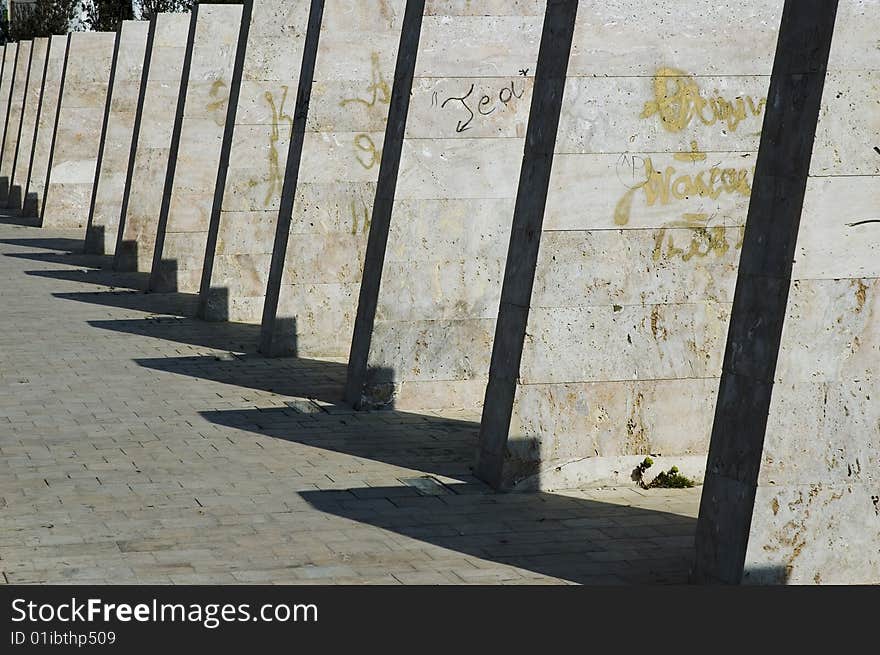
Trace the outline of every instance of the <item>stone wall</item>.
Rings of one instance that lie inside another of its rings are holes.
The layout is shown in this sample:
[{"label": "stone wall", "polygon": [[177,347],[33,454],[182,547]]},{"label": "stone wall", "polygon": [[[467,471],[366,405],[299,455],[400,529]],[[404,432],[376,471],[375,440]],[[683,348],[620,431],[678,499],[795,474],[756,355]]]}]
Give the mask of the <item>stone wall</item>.
[{"label": "stone wall", "polygon": [[[698,479],[703,474],[738,263],[782,2],[749,2],[732,6],[704,0],[685,2],[654,2],[638,21],[628,20],[633,2],[579,5],[526,329],[509,430],[504,486],[552,488],[607,482],[630,484],[634,468],[649,454],[656,462],[656,471],[671,463]],[[712,36],[721,25],[728,36],[720,42]]]},{"label": "stone wall", "polygon": [[880,19],[880,3],[876,0],[840,1],[803,210],[761,464],[745,562],[745,580],[758,583],[826,584],[875,583],[880,579],[880,476],[880,406],[877,399],[880,365],[880,159],[873,147],[880,142],[880,59],[874,27]]},{"label": "stone wall", "polygon": [[291,134],[305,37],[311,3],[307,0],[255,0],[254,4],[230,153],[227,162],[220,162],[227,168],[221,204],[213,206],[200,293],[200,315],[210,320],[227,320],[260,323],[261,317]]},{"label": "stone wall", "polygon": [[8,206],[9,195],[11,186],[22,121],[22,116],[28,83],[31,57],[32,41],[26,40],[18,43],[18,51],[14,71],[14,78],[11,89],[5,125],[5,135],[2,145],[2,156],[0,156],[0,206]]},{"label": "stone wall", "polygon": [[229,94],[232,87],[243,16],[243,5],[205,5],[199,7],[190,64],[174,172],[164,213],[160,213],[150,284],[151,290],[197,293],[200,284],[216,183],[229,107]]},{"label": "stone wall", "polygon": [[118,270],[150,272],[171,147],[172,138],[181,90],[181,79],[191,20],[191,14],[158,13],[153,20],[140,102],[133,130],[132,156],[123,200],[120,226],[118,230],[114,267]]},{"label": "stone wall", "polygon": [[33,39],[27,87],[25,94],[19,138],[16,147],[15,161],[13,166],[7,206],[13,212],[21,211],[23,204],[23,197],[29,178],[36,134],[37,124],[50,40],[47,36]]},{"label": "stone wall", "polygon": [[99,158],[99,164],[93,192],[93,199],[86,236],[85,251],[93,254],[114,255],[131,153],[131,147],[136,115],[140,96],[145,58],[150,24],[144,21],[124,21],[120,29],[113,67],[109,101],[105,115]]},{"label": "stone wall", "polygon": [[[478,7],[466,2],[427,2],[425,10],[394,203],[388,233],[379,238],[386,242],[374,321],[359,323],[358,329],[368,332],[369,350],[353,352],[351,357],[366,358],[367,374],[355,383],[361,386],[359,405],[408,409],[455,409],[478,410],[483,400],[519,172],[545,2],[494,3]],[[382,256],[380,252],[368,252],[367,257]]]},{"label": "stone wall", "polygon": [[5,137],[7,121],[15,78],[17,57],[19,45],[16,41],[5,46],[4,45],[2,67],[2,78],[0,78],[0,149],[5,142]]},{"label": "stone wall", "polygon": [[49,165],[54,140],[61,86],[68,44],[68,36],[55,35],[50,38],[42,92],[39,103],[39,109],[30,170],[23,202],[23,215],[34,217],[41,217],[44,204]]},{"label": "stone wall", "polygon": [[86,229],[90,208],[112,60],[116,37],[115,33],[78,33],[69,34],[69,45],[47,178],[46,197],[42,212],[43,226]]},{"label": "stone wall", "polygon": [[277,314],[266,317],[272,343],[263,347],[268,354],[297,354],[303,357],[348,357],[363,263],[385,133],[405,0],[369,4],[354,0],[327,0],[324,9],[310,104],[299,167],[292,214],[282,276],[269,282],[279,287],[268,293],[278,293]]}]

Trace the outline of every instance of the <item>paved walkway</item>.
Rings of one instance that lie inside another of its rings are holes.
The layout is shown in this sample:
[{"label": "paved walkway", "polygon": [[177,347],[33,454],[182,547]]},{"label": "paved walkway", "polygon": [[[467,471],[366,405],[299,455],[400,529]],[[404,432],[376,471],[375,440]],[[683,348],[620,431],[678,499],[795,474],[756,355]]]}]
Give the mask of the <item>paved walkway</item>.
[{"label": "paved walkway", "polygon": [[495,494],[469,475],[477,428],[473,418],[384,412],[355,413],[338,403],[345,371],[340,363],[288,359],[270,360],[256,355],[257,327],[191,320],[193,297],[142,293],[143,277],[97,269],[101,260],[74,254],[81,244],[75,237],[0,221],[0,583],[548,583],[685,582],[690,561],[699,490],[646,492],[633,489],[606,489],[554,494]]}]

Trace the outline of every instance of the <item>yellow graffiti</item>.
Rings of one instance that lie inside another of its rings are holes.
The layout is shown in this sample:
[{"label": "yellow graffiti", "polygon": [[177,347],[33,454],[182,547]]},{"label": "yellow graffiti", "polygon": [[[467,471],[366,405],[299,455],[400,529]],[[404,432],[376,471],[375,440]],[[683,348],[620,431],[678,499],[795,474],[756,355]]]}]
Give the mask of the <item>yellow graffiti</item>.
[{"label": "yellow graffiti", "polygon": [[345,107],[350,104],[362,104],[368,108],[372,108],[378,104],[390,104],[392,91],[390,86],[384,77],[381,68],[379,55],[376,51],[371,54],[372,64],[372,82],[367,88],[367,93],[371,94],[368,100],[357,97],[343,99],[340,103],[340,106]]},{"label": "yellow graffiti", "polygon": [[265,92],[265,98],[270,107],[272,114],[272,127],[270,135],[270,146],[268,168],[268,188],[266,197],[264,201],[264,206],[268,206],[276,195],[280,194],[283,184],[283,176],[279,152],[277,147],[281,137],[281,122],[285,123],[288,129],[288,139],[292,135],[293,125],[293,118],[285,113],[284,107],[287,99],[289,88],[282,85],[282,96],[280,102],[276,104],[274,96],[271,92]]},{"label": "yellow graffiti", "polygon": [[754,169],[721,168],[716,165],[695,175],[678,173],[676,167],[668,166],[662,171],[656,170],[650,157],[644,159],[645,179],[627,191],[615,207],[614,219],[616,224],[621,226],[629,224],[633,199],[640,191],[644,193],[647,206],[662,205],[669,205],[678,200],[687,200],[693,198],[705,198],[716,199],[723,194],[751,196],[750,178]]},{"label": "yellow graffiti", "polygon": [[[353,221],[351,230],[351,234],[355,236],[358,232],[359,226],[359,212],[357,208],[357,200],[353,199],[351,202],[351,210]],[[370,225],[370,214],[369,207],[361,201],[363,213],[362,233],[367,235]]]},{"label": "yellow graffiti", "polygon": [[[716,199],[723,194],[750,197],[753,169],[724,168],[713,166],[693,174],[680,174],[674,166],[667,166],[661,171],[655,169],[651,158],[644,158],[644,179],[626,192],[615,207],[614,220],[616,225],[625,226],[630,223],[633,201],[642,192],[647,206],[669,206],[680,201],[703,198]],[[684,213],[681,220],[671,221],[661,227],[655,240],[653,255],[655,261],[680,256],[685,262],[695,257],[703,258],[711,255],[722,256],[732,247],[742,248],[742,238],[732,246],[727,237],[728,228],[721,226],[708,226],[709,213]],[[687,228],[691,240],[684,248],[676,246],[672,230],[676,228]],[[693,143],[693,152],[686,155],[705,159]]]},{"label": "yellow graffiti", "polygon": [[[664,259],[671,259],[679,255],[685,263],[695,257],[704,258],[710,255],[721,256],[730,251],[731,245],[727,238],[727,228],[723,226],[707,227],[708,216],[704,216],[693,220],[675,221],[667,223],[661,227],[656,237],[652,255],[655,262]],[[685,248],[676,247],[672,230],[676,228],[688,228],[689,242]],[[740,249],[742,243],[736,243],[734,247]]]},{"label": "yellow graffiti", "polygon": [[212,85],[209,94],[214,100],[206,105],[207,111],[214,114],[213,119],[216,124],[221,127],[225,126],[226,118],[226,111],[228,103],[228,92],[220,98],[220,93],[228,88],[226,84],[223,80],[215,80]]},{"label": "yellow graffiti", "polygon": [[660,68],[653,78],[654,99],[646,103],[640,118],[650,118],[655,115],[659,115],[663,127],[669,132],[681,132],[695,120],[709,126],[723,122],[731,132],[735,132],[741,122],[752,116],[761,116],[767,103],[766,97],[757,101],[751,96],[740,96],[731,101],[726,99],[716,92],[711,97],[704,97],[700,88],[694,77],[680,70],[672,68]]},{"label": "yellow graffiti", "polygon": [[367,134],[357,134],[354,143],[356,148],[361,151],[369,155],[369,159],[364,159],[362,155],[358,154],[356,158],[359,164],[368,170],[381,163],[382,150],[376,146],[372,138]]},{"label": "yellow graffiti", "polygon": [[701,161],[705,161],[708,157],[705,153],[700,151],[696,141],[691,141],[691,151],[688,152],[674,153],[674,160],[689,163],[695,163]]}]

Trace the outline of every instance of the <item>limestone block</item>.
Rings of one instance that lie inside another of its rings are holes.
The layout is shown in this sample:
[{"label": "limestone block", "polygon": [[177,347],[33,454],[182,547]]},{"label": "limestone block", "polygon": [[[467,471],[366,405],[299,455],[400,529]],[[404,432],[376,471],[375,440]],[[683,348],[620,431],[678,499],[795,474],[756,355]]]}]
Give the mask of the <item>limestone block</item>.
[{"label": "limestone block", "polygon": [[49,44],[44,78],[40,97],[33,151],[26,188],[23,198],[23,206],[22,213],[27,216],[40,217],[44,205],[50,158],[54,139],[64,65],[68,44],[68,37],[57,35],[49,38]]},{"label": "limestone block", "polygon": [[124,21],[121,27],[114,66],[106,122],[105,133],[99,158],[100,164],[95,184],[93,206],[86,239],[86,251],[97,254],[114,255],[131,152],[131,145],[142,79],[149,29],[149,23],[145,21]]},{"label": "limestone block", "polygon": [[216,248],[206,253],[205,265],[210,282],[199,290],[205,318],[259,323],[261,317],[279,204],[291,134],[305,35],[311,2],[305,1],[255,0],[248,39],[241,86],[222,202],[219,213],[214,209],[218,238]]},{"label": "limestone block", "polygon": [[201,278],[215,188],[229,106],[229,94],[233,76],[242,18],[242,5],[206,5],[199,6],[195,29],[174,173],[169,190],[170,199],[166,215],[159,215],[159,237],[165,241],[157,241],[151,283],[151,290],[198,293]]},{"label": "limestone block", "polygon": [[90,207],[109,83],[116,33],[75,32],[70,34],[63,86],[60,97],[55,135],[50,156],[45,199],[42,216],[43,226],[86,229]]},{"label": "limestone block", "polygon": [[397,186],[367,364],[369,370],[362,394],[362,404],[403,409],[479,409],[484,396],[511,221],[520,168],[545,4],[532,2],[480,4],[479,10],[467,2],[440,2],[426,5]]},{"label": "limestone block", "polygon": [[[747,269],[738,282],[741,302],[726,361],[712,450],[712,471],[704,491],[698,534],[698,575],[730,582],[808,584],[880,583],[880,484],[877,473],[880,462],[880,412],[876,397],[880,349],[877,253],[878,166],[871,146],[877,137],[877,74],[880,52],[872,26],[880,19],[880,1],[846,0],[839,3],[826,78],[799,224],[791,211],[801,206],[765,202],[762,211],[774,211],[779,204],[779,216],[756,216]],[[815,2],[814,14],[792,15],[788,25],[798,37],[827,34],[830,16],[822,17]],[[790,192],[777,176],[755,184],[779,189],[799,203],[800,179]],[[784,231],[797,236],[791,271],[779,253],[788,253]],[[774,126],[775,137],[802,148],[803,131],[786,134]],[[822,53],[829,40],[818,36],[807,49]],[[782,325],[780,340],[764,327]],[[790,158],[778,155],[777,166],[786,167]],[[805,54],[788,52],[788,63]],[[765,381],[773,374],[772,395]],[[756,293],[773,300],[759,303]],[[812,108],[802,114],[812,120]]]},{"label": "limestone block", "polygon": [[[818,176],[836,175],[841,176],[880,175],[880,159],[873,150],[874,145],[880,142],[880,61],[875,68],[842,72],[830,71],[826,80],[813,157],[811,164],[811,175]],[[835,40],[845,38],[843,33],[835,34]],[[880,47],[875,46],[874,50],[880,52]]]},{"label": "limestone block", "polygon": [[10,195],[8,207],[14,211],[21,211],[24,201],[24,192],[27,186],[31,168],[41,98],[43,91],[43,86],[50,40],[46,36],[33,39],[27,87],[24,102],[20,134],[10,186]]},{"label": "limestone block", "polygon": [[645,454],[659,454],[694,478],[703,475],[736,277],[783,2],[726,4],[700,0],[684,3],[663,0],[645,7],[629,0],[579,5],[536,269],[509,434],[507,484],[520,488],[558,488],[570,485],[624,481]]},{"label": "limestone block", "polygon": [[9,108],[16,76],[17,64],[17,56],[19,45],[16,41],[5,44],[3,51],[2,70],[2,79],[0,79],[0,127],[0,136],[0,149],[5,141],[5,135]]},{"label": "limestone block", "polygon": [[637,0],[612,0],[579,7],[568,76],[577,77],[650,77],[661,67],[672,67],[697,75],[765,76],[771,72],[783,2],[776,0],[765,2],[747,1],[735,3],[721,3],[710,0],[661,0],[647,4]]},{"label": "limestone block", "polygon": [[148,49],[147,75],[141,87],[142,109],[135,118],[133,160],[130,165],[130,178],[126,183],[126,191],[117,242],[114,265],[119,270],[150,271],[171,149],[171,143],[181,89],[181,80],[191,20],[191,14],[161,13],[155,17],[152,45]]},{"label": "limestone block", "polygon": [[23,109],[28,85],[31,61],[32,41],[25,40],[18,43],[14,74],[14,80],[12,85],[5,125],[4,138],[2,145],[2,156],[0,156],[0,205],[8,206],[11,187],[22,124]]}]

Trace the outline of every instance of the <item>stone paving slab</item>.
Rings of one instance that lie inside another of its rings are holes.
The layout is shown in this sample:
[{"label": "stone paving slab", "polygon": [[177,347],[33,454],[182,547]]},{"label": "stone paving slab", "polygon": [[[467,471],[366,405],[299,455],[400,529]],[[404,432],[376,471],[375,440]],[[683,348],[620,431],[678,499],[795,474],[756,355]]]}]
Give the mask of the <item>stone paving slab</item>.
[{"label": "stone paving slab", "polygon": [[144,293],[145,279],[97,268],[103,260],[79,255],[80,234],[39,230],[2,217],[0,231],[0,583],[313,584],[498,584],[686,582],[700,490],[652,491],[625,488],[530,494],[496,494],[471,476],[478,417],[392,412],[354,413],[340,403],[345,368],[341,362],[263,358],[256,354],[259,326],[204,323],[188,317],[196,308],[190,296]]}]

